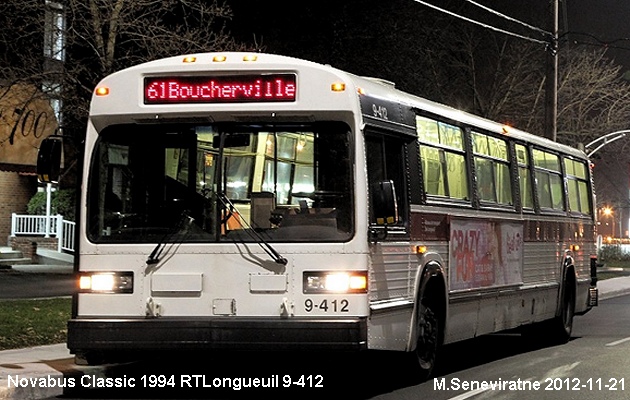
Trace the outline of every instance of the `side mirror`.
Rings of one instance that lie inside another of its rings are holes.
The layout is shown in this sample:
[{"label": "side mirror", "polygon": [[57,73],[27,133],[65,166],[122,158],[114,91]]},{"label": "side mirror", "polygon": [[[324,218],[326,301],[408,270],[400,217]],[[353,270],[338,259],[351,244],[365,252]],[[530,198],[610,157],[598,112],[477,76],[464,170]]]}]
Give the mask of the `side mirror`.
[{"label": "side mirror", "polygon": [[39,181],[46,183],[57,183],[59,179],[60,173],[62,149],[62,142],[60,137],[49,137],[42,140],[38,153],[37,164],[37,173]]},{"label": "side mirror", "polygon": [[377,225],[391,225],[399,222],[398,207],[396,198],[396,194],[393,181],[388,180],[376,183],[373,188],[373,201],[374,215]]}]

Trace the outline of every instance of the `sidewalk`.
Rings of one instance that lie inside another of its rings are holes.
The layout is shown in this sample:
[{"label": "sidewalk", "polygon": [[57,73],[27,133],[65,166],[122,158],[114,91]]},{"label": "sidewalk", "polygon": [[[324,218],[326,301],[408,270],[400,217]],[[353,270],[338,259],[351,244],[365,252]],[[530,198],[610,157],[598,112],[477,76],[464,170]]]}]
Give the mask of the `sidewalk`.
[{"label": "sidewalk", "polygon": [[630,293],[630,276],[622,276],[624,277],[619,277],[602,280],[598,281],[597,285],[599,292],[599,300],[603,300],[619,296]]},{"label": "sidewalk", "polygon": [[[79,366],[74,363],[74,359],[66,347],[65,343],[31,348],[0,351],[0,400],[9,399],[41,399],[63,395],[63,387],[58,386],[64,382],[64,378],[80,376],[86,374],[102,376],[104,372],[104,367],[98,366]],[[630,293],[630,276],[607,279],[598,282],[599,294],[599,299],[603,300]],[[37,385],[31,385],[31,379],[36,379]]]},{"label": "sidewalk", "polygon": [[63,395],[63,387],[64,377],[79,376],[84,374],[101,375],[104,367],[95,366],[79,366],[75,365],[73,356],[69,353],[65,343],[53,345],[0,351],[0,399],[18,399],[22,400],[33,399],[43,399]]}]

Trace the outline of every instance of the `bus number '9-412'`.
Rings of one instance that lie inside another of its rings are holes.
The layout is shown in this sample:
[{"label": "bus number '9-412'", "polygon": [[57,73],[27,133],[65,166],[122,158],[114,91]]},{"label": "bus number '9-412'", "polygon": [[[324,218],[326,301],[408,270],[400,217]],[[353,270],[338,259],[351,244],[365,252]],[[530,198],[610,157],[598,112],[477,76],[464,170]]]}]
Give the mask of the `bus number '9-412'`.
[{"label": "bus number '9-412'", "polygon": [[306,299],[304,304],[306,312],[312,312],[316,310],[327,312],[348,312],[349,301],[346,299],[336,300],[338,299],[331,300],[327,299],[319,300],[315,301],[311,299]]}]

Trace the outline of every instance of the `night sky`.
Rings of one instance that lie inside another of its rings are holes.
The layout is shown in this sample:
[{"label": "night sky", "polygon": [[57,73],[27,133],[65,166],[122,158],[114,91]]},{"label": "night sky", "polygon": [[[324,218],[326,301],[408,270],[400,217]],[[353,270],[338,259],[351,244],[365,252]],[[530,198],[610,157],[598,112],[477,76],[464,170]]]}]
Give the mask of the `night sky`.
[{"label": "night sky", "polygon": [[[591,35],[602,41],[609,43],[609,56],[630,70],[630,1],[624,0],[568,0],[568,32],[578,32],[583,34],[570,34],[570,40],[592,43],[594,45],[602,45],[587,35]],[[560,28],[564,27],[562,14]]]},{"label": "night sky", "polygon": [[[251,42],[254,37],[268,49],[273,46],[273,52],[282,53],[283,41],[304,41],[315,35],[325,35],[330,31],[326,17],[339,11],[342,3],[346,6],[353,1],[305,0],[290,2],[272,0],[260,1],[244,0],[226,0],[235,14],[229,29],[240,38]],[[559,30],[561,35],[568,29],[569,35],[564,37],[585,47],[600,47],[608,44],[608,55],[630,70],[630,0],[560,0]],[[550,12],[550,2],[543,0],[475,0],[478,2],[512,17],[547,30],[548,27],[541,26],[540,19],[551,21],[544,16]],[[357,3],[356,18],[366,24],[377,24],[378,20],[368,17],[370,9],[383,2],[364,0]],[[424,0],[429,3],[453,10],[476,10],[463,0]],[[429,8],[412,0],[387,0],[394,7],[401,4],[413,4],[409,18],[414,18],[413,12],[423,13],[430,12]],[[463,14],[470,15],[465,11],[459,11]]]}]

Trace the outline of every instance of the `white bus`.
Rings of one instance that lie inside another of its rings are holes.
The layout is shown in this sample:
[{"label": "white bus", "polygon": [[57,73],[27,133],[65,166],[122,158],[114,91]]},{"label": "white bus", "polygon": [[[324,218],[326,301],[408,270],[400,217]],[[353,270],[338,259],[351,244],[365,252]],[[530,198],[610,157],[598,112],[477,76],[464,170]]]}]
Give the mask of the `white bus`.
[{"label": "white bus", "polygon": [[[532,326],[545,337],[564,342],[570,338],[574,314],[583,314],[596,304],[594,198],[589,161],[583,152],[396,90],[391,82],[355,76],[328,66],[272,54],[212,53],[167,58],[126,69],[105,78],[94,91],[87,127],[75,271],[80,284],[67,330],[69,351],[92,362],[135,351],[240,349],[333,350],[378,349],[405,352],[424,378],[432,371],[438,346],[515,327]],[[43,171],[47,161],[58,157],[43,154],[40,177],[54,180],[55,172]]]}]

